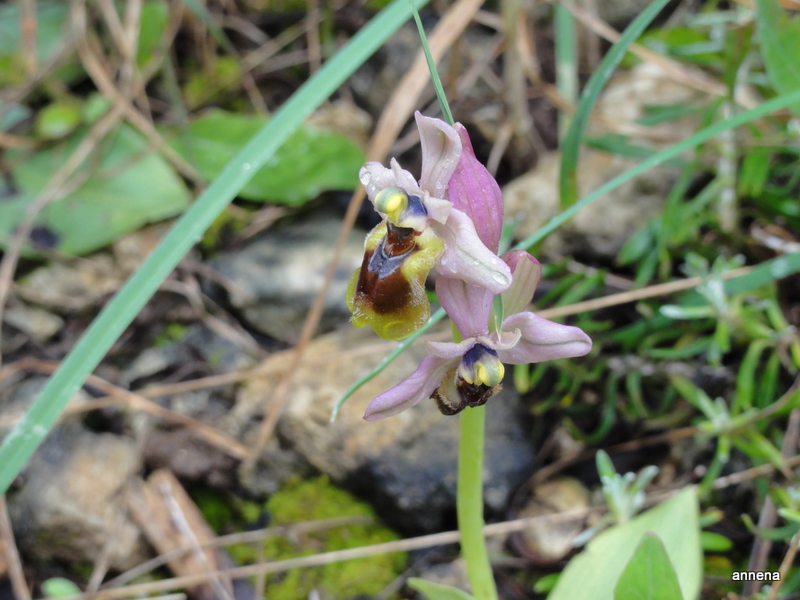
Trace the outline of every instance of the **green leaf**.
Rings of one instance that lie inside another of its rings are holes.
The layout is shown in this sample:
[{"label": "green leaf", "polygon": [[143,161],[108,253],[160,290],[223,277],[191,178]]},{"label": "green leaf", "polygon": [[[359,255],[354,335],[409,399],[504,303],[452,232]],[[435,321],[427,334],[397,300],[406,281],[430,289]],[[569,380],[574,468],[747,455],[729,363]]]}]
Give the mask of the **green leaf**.
[{"label": "green leaf", "polygon": [[[365,159],[363,154],[354,142],[339,133],[321,131],[310,127],[301,127],[287,141],[267,164],[257,172],[238,194],[241,198],[257,201],[269,201],[298,206],[319,195],[322,191],[334,189],[353,190],[358,183],[357,174]],[[186,132],[176,136],[170,144],[208,180],[217,177],[231,158],[237,154],[268,121],[265,117],[233,114],[220,110],[211,110],[190,124]]]},{"label": "green leaf", "polygon": [[41,585],[41,591],[44,596],[50,598],[62,598],[77,595],[81,593],[80,589],[71,581],[67,579],[59,577],[55,577],[43,581]]},{"label": "green leaf", "polygon": [[652,533],[646,533],[642,538],[633,555],[624,570],[618,581],[614,591],[614,600],[679,600],[683,598],[675,570],[672,565],[664,546],[658,536]]},{"label": "green leaf", "polygon": [[[797,59],[800,54],[800,22],[789,18],[776,0],[757,0],[757,28],[762,54],[770,81],[777,92],[781,94],[800,90],[800,63]],[[800,115],[800,102],[789,107],[795,114]]]},{"label": "green leaf", "polygon": [[410,578],[408,582],[409,587],[423,594],[429,600],[474,600],[474,597],[459,589],[453,587],[430,582],[420,578]]},{"label": "green leaf", "polygon": [[[98,165],[84,168],[93,168],[92,172],[83,185],[62,199],[51,202],[40,214],[36,226],[43,244],[69,254],[84,254],[106,245],[122,235],[146,224],[179,214],[188,207],[189,191],[162,156],[148,151],[148,141],[128,126],[122,126],[102,143],[108,146],[103,148]],[[16,226],[23,218],[27,206],[44,188],[52,176],[71,154],[84,136],[80,134],[55,147],[40,152],[16,167],[10,174],[20,195],[0,203],[0,246],[4,244]]]},{"label": "green leaf", "polygon": [[702,557],[698,521],[698,505],[696,488],[690,487],[683,490],[667,501],[624,524],[615,526],[602,533],[589,543],[586,549],[569,562],[548,600],[612,600],[614,596],[613,590],[640,543],[642,536],[649,532],[655,533],[661,540],[667,555],[675,570],[683,600],[696,600],[699,596],[702,574]]}]

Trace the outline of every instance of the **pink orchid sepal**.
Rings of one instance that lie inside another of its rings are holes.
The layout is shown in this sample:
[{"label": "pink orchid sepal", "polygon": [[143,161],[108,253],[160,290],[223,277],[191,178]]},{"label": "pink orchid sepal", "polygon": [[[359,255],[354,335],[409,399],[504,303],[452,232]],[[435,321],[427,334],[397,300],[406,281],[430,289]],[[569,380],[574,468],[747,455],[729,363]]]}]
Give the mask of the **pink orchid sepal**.
[{"label": "pink orchid sepal", "polygon": [[[498,390],[503,371],[502,364],[525,364],[585,355],[592,349],[591,339],[581,329],[552,322],[533,313],[516,310],[525,307],[533,296],[541,274],[540,263],[524,251],[513,251],[503,256],[504,261],[513,267],[511,294],[503,297],[505,317],[498,332],[489,333],[488,324],[492,306],[492,293],[465,285],[462,281],[441,277],[437,279],[437,293],[441,303],[464,338],[462,342],[428,342],[427,347],[431,354],[422,361],[414,373],[399,384],[375,398],[369,405],[364,416],[365,420],[376,420],[395,415],[432,396],[443,413],[455,414],[467,407],[481,406]],[[518,312],[505,311],[507,298],[509,308]]]},{"label": "pink orchid sepal", "polygon": [[469,152],[463,153],[463,136],[455,129],[442,121],[417,114],[416,119],[422,142],[422,175],[419,182],[392,158],[389,169],[378,162],[368,162],[360,171],[359,178],[376,210],[382,215],[383,221],[368,236],[362,266],[353,274],[348,290],[348,305],[353,313],[353,324],[357,326],[371,325],[385,339],[402,339],[422,327],[430,316],[430,307],[424,289],[424,281],[433,266],[444,276],[461,280],[470,285],[482,288],[493,294],[503,293],[512,283],[511,269],[486,245],[471,218],[447,198],[449,185],[457,172],[457,201],[462,208],[469,208],[463,196],[464,178],[469,171],[464,162],[475,159],[469,144]]}]

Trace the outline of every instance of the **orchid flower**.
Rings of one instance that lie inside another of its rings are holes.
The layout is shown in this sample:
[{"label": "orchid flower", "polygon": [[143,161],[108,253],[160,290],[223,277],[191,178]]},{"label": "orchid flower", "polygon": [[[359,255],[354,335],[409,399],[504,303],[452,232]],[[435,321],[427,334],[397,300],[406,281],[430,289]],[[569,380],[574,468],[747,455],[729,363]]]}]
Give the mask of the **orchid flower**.
[{"label": "orchid flower", "polygon": [[501,295],[504,312],[508,314],[496,332],[489,333],[488,323],[492,309],[493,293],[452,278],[438,277],[436,284],[438,298],[464,339],[460,342],[427,342],[430,353],[407,379],[374,399],[367,408],[364,418],[371,421],[395,415],[430,397],[434,399],[443,414],[455,414],[467,407],[480,406],[499,390],[504,374],[503,364],[526,364],[585,355],[592,349],[591,339],[579,328],[555,323],[530,312],[522,312],[532,297],[541,275],[541,266],[537,260],[522,250],[508,252],[502,257],[513,273],[511,286]]},{"label": "orchid flower", "polygon": [[[475,157],[463,126],[452,127],[440,120],[422,116],[418,111],[415,116],[422,144],[422,168],[419,182],[392,158],[389,169],[377,162],[368,162],[360,171],[359,178],[375,208],[382,215],[383,221],[369,233],[365,243],[365,254],[361,267],[354,272],[348,287],[348,306],[353,314],[352,321],[357,328],[368,324],[385,339],[398,340],[408,336],[423,326],[430,316],[430,305],[425,292],[425,280],[434,266],[441,275],[499,294],[511,285],[511,273],[507,265],[496,256],[497,244],[487,244],[485,232],[476,230],[476,220],[466,204],[448,199],[448,187],[453,186],[460,194],[463,183],[460,175]],[[468,142],[465,153],[464,138]]]}]

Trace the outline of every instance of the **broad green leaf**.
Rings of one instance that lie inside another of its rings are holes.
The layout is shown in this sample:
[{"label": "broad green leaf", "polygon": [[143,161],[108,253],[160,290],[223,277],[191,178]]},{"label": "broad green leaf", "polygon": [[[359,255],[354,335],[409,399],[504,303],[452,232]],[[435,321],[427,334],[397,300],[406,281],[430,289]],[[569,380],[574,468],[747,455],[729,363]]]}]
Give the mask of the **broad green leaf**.
[{"label": "broad green leaf", "polygon": [[612,527],[590,542],[585,550],[572,559],[562,574],[549,600],[612,600],[615,587],[645,533],[652,532],[659,537],[675,570],[684,600],[696,600],[699,595],[702,576],[702,557],[698,521],[698,502],[695,487],[688,487],[665,502],[626,523]]},{"label": "broad green leaf", "polygon": [[[800,62],[797,57],[800,56],[800,22],[789,18],[776,0],[757,0],[757,28],[762,55],[765,63],[767,74],[773,86],[778,93],[786,93],[800,90]],[[800,104],[795,104],[790,107],[795,114],[800,115]]]},{"label": "broad green leaf", "polygon": [[41,591],[44,596],[50,598],[62,598],[76,595],[81,593],[80,589],[71,581],[67,579],[59,577],[56,577],[45,580],[41,585]]},{"label": "broad green leaf", "polygon": [[474,600],[474,597],[459,589],[453,587],[435,583],[419,578],[410,578],[408,582],[409,587],[423,594],[427,600]]},{"label": "broad green leaf", "polygon": [[682,600],[682,595],[676,573],[663,544],[657,535],[650,533],[645,533],[620,577],[614,591],[614,600]]},{"label": "broad green leaf", "polygon": [[[33,236],[34,240],[69,254],[84,254],[106,245],[122,235],[146,224],[179,214],[188,207],[189,192],[181,179],[161,156],[148,150],[148,141],[128,126],[122,126],[104,141],[98,165],[83,166],[92,170],[84,184],[64,198],[51,203],[40,213]],[[11,177],[18,195],[0,202],[0,246],[5,244],[9,235],[23,218],[28,204],[42,191],[56,171],[72,153],[83,136],[79,135],[52,148],[39,152],[12,170]]]},{"label": "broad green leaf", "polygon": [[[20,11],[18,2],[0,4],[0,88],[24,83],[27,77],[27,73],[21,48],[22,40],[22,30],[20,24]],[[51,0],[37,0],[36,7],[37,61],[40,65],[52,58],[65,38],[68,27],[69,3]],[[73,82],[83,71],[73,60],[56,70],[56,76],[68,82]]]},{"label": "broad green leaf", "polygon": [[[364,155],[354,142],[340,134],[322,131],[309,127],[301,127],[255,175],[238,195],[248,200],[277,202],[294,206],[301,205],[326,190],[340,189],[351,190],[358,184],[357,174],[364,161]],[[212,109],[190,124],[187,131],[176,136],[171,142],[174,148],[193,164],[204,178],[210,180],[216,177],[224,167],[250,140],[257,131],[265,125],[267,119],[259,116],[240,115]]]}]

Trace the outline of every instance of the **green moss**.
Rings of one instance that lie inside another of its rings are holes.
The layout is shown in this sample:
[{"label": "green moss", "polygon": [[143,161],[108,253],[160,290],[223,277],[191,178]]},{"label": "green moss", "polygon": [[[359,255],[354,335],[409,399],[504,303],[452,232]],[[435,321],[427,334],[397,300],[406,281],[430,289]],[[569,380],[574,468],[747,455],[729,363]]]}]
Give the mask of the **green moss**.
[{"label": "green moss", "polygon": [[[272,600],[291,600],[308,596],[312,589],[317,589],[325,596],[340,598],[377,594],[399,575],[406,561],[405,554],[394,553],[365,559],[352,560],[311,569],[299,569],[271,578],[264,595]],[[272,496],[266,506],[274,525],[285,525],[307,521],[346,516],[375,516],[371,508],[346,492],[331,485],[325,477],[291,484]],[[265,541],[265,555],[273,561],[387,542],[399,539],[394,532],[376,523],[367,525],[353,525],[294,536],[290,539],[275,538]]]}]

